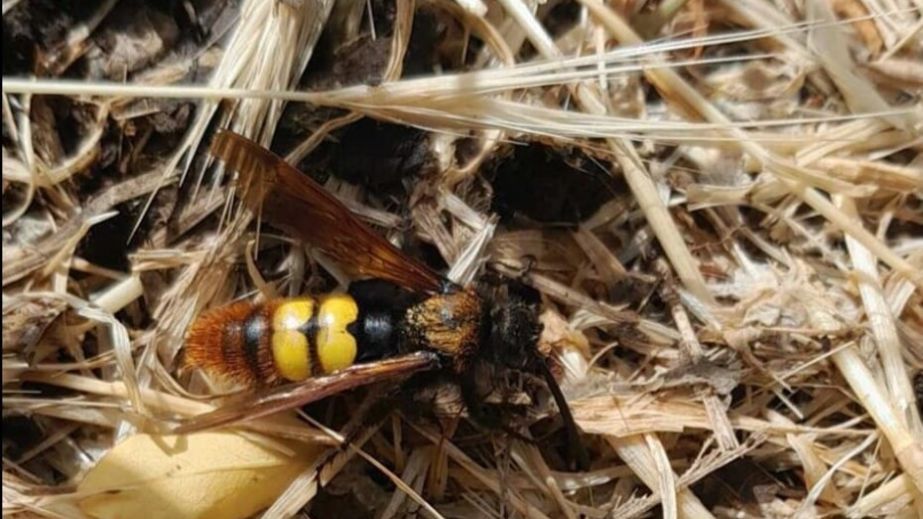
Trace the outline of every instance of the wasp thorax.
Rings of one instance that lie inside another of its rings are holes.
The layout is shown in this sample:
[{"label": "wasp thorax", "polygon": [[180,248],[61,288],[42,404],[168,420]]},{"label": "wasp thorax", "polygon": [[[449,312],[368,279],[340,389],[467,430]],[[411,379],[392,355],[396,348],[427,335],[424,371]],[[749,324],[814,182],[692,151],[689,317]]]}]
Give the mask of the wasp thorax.
[{"label": "wasp thorax", "polygon": [[410,307],[407,311],[404,322],[404,332],[410,347],[418,349],[428,348],[451,356],[460,362],[477,348],[482,322],[482,301],[474,291],[462,290],[455,292],[432,296]]}]

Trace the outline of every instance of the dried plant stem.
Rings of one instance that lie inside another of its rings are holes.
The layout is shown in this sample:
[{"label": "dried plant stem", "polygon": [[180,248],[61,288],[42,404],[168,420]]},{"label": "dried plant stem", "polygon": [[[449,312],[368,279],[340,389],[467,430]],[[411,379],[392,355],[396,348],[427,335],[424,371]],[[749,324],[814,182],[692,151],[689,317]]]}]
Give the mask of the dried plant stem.
[{"label": "dried plant stem", "polygon": [[525,475],[532,480],[536,488],[546,489],[552,496],[563,516],[568,519],[578,519],[577,513],[565,497],[544,460],[540,451],[535,445],[528,445],[516,440],[511,447],[511,456],[522,469]]},{"label": "dried plant stem", "polygon": [[[712,423],[712,429],[719,444],[724,449],[729,450],[736,449],[740,447],[730,420],[727,414],[726,406],[712,388],[706,387],[698,387],[697,394],[701,397],[708,416]],[[674,321],[683,338],[680,344],[687,356],[695,363],[702,360],[704,352],[687,313],[677,299],[671,300],[671,308]]]},{"label": "dried plant stem", "polygon": [[863,496],[847,510],[847,517],[858,519],[881,513],[882,510],[887,510],[888,505],[894,505],[896,501],[907,500],[914,490],[914,486],[907,476],[903,474],[899,474],[887,482],[881,485],[873,491]]},{"label": "dried plant stem", "polygon": [[670,466],[662,445],[655,435],[647,434],[622,437],[606,436],[607,440],[620,457],[648,487],[654,490],[660,497],[664,511],[663,517],[681,517],[693,519],[714,517],[690,489],[677,489],[674,481],[676,477]]},{"label": "dried plant stem", "polygon": [[[827,470],[827,465],[821,457],[815,444],[813,435],[789,433],[784,436],[786,441],[798,457],[804,473],[804,478],[806,485],[819,490],[821,494],[828,502],[844,504],[843,496],[833,484],[817,485]],[[793,426],[794,422],[778,412],[768,411],[767,418],[772,422],[784,426]]]},{"label": "dried plant stem", "polygon": [[[728,132],[739,140],[739,145],[743,151],[762,164],[765,169],[770,172],[791,192],[866,247],[882,261],[889,265],[919,288],[923,288],[923,273],[893,251],[869,232],[858,222],[841,212],[817,190],[804,183],[805,170],[793,164],[788,163],[754,141],[743,131],[733,126],[728,118],[710,103],[696,90],[673,71],[668,69],[651,69],[646,72],[654,84],[681,98],[684,103],[712,123],[728,125]],[[643,41],[622,19],[598,0],[580,0],[614,36],[629,44],[639,44]]]},{"label": "dried plant stem", "polygon": [[[519,66],[500,78],[489,72],[476,72],[428,78],[407,79],[375,87],[362,85],[327,91],[272,90],[221,87],[131,85],[38,80],[4,79],[4,87],[7,91],[33,94],[198,98],[208,101],[223,99],[271,99],[343,108],[388,120],[439,130],[467,133],[472,130],[495,132],[497,128],[513,132],[563,139],[572,138],[606,138],[615,135],[636,138],[643,134],[667,143],[693,143],[730,147],[734,140],[725,132],[729,127],[746,128],[752,126],[767,127],[872,118],[887,115],[912,113],[907,108],[881,113],[870,113],[845,116],[805,117],[717,125],[704,122],[643,120],[540,106],[527,102],[505,100],[501,94],[524,88],[554,86],[591,78],[586,58],[563,58],[540,66],[550,69],[538,75],[535,65]],[[655,63],[649,66],[638,63],[605,70],[609,74],[622,74],[662,67],[702,65],[711,62],[741,61],[742,57],[713,59]],[[750,139],[783,151],[803,144],[805,140],[776,133],[754,132]],[[864,194],[851,185],[836,179],[829,179],[817,172],[801,169],[800,174],[818,186]],[[571,71],[579,65],[583,70]],[[852,140],[851,135],[840,139]]]},{"label": "dried plant stem", "polygon": [[[22,376],[26,379],[32,380],[91,394],[124,398],[129,394],[123,382],[106,382],[93,378],[76,375],[38,372],[32,372]],[[157,409],[169,411],[190,416],[214,410],[214,406],[205,403],[171,395],[143,387],[140,392],[141,399],[145,404]]]},{"label": "dried plant stem", "polygon": [[894,408],[888,395],[877,383],[872,373],[859,355],[854,346],[840,348],[832,354],[831,358],[845,378],[864,407],[889,442],[898,461],[908,477],[917,490],[917,502],[923,497],[923,443],[917,441],[905,424],[906,422]]},{"label": "dried plant stem", "polygon": [[131,343],[126,327],[111,313],[91,303],[66,293],[51,293],[33,292],[26,295],[20,295],[16,297],[40,300],[46,298],[53,300],[64,301],[74,309],[78,315],[95,322],[108,331],[106,335],[100,335],[102,342],[113,350],[126,390],[126,395],[131,402],[136,412],[143,416],[146,414],[145,407],[135,370],[135,362],[133,357]]},{"label": "dried plant stem", "polygon": [[[808,511],[822,494],[833,488],[830,484],[833,477],[850,459],[860,454],[874,443],[878,438],[878,434],[871,434],[865,440],[854,447],[842,456],[835,462],[831,464],[829,468],[812,486],[807,496],[803,499],[795,516],[800,518],[803,517],[815,517],[814,513]],[[837,495],[833,497],[840,499],[834,503],[842,505],[842,499]]]},{"label": "dried plant stem", "polygon": [[307,156],[332,132],[339,128],[347,126],[361,119],[363,115],[357,112],[352,112],[345,115],[326,121],[306,139],[300,143],[285,156],[286,163],[297,164]]},{"label": "dried plant stem", "polygon": [[[422,481],[426,475],[429,462],[429,452],[430,448],[417,448],[410,454],[400,478],[396,478],[405,488],[410,489],[413,494],[417,494],[412,489],[415,487],[422,487]],[[394,492],[391,499],[385,509],[379,516],[383,519],[388,519],[396,517],[409,494],[406,492]],[[443,518],[432,506],[427,503],[424,508],[429,516]]]},{"label": "dried plant stem", "polygon": [[85,42],[96,28],[116,5],[118,0],[104,0],[93,12],[89,18],[71,28],[62,42],[57,48],[53,49],[45,59],[44,65],[55,75],[62,73],[91,47]]},{"label": "dried plant stem", "polygon": [[[887,385],[899,415],[903,417],[905,425],[915,433],[916,441],[923,444],[923,426],[916,403],[916,399],[902,354],[903,347],[898,335],[896,320],[891,308],[885,299],[874,256],[864,247],[854,239],[847,237],[846,244],[855,268],[861,277],[857,280],[861,296],[872,334],[878,347],[878,352],[881,359]],[[855,203],[847,197],[836,197],[836,201],[846,215],[858,219]]]},{"label": "dried plant stem", "polygon": [[143,288],[140,279],[137,275],[130,275],[109,287],[92,298],[92,302],[107,312],[114,313],[120,310],[143,295]]}]

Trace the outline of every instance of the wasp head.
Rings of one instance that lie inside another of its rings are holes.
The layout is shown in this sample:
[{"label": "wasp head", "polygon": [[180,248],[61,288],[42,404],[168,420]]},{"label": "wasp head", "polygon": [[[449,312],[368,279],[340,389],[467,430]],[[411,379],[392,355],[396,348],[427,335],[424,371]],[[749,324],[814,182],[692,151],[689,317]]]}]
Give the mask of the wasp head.
[{"label": "wasp head", "polygon": [[486,328],[488,329],[487,350],[495,363],[513,369],[526,370],[538,360],[537,346],[542,327],[538,317],[539,313],[540,299],[537,291],[523,285],[504,284],[496,290],[492,298]]}]

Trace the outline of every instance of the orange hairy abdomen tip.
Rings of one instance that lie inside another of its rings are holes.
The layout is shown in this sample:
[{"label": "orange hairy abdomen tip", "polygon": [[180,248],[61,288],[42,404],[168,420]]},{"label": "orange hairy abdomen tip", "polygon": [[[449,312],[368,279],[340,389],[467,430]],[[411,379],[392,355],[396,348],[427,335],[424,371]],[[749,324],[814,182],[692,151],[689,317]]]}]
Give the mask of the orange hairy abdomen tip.
[{"label": "orange hairy abdomen tip", "polygon": [[248,302],[238,302],[211,310],[197,317],[187,333],[185,344],[185,364],[189,367],[199,368],[213,376],[248,385],[256,385],[260,382],[257,374],[245,356],[245,340],[244,329],[248,317],[258,310],[258,306]]}]

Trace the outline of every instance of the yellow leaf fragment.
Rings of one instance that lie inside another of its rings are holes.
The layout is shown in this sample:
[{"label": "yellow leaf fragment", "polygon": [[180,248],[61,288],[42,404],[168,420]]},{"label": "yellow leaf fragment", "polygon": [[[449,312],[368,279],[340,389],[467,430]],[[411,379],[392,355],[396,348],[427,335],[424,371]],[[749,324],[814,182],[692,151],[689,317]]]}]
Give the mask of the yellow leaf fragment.
[{"label": "yellow leaf fragment", "polygon": [[[322,452],[324,446],[272,440],[253,434],[245,435],[228,432],[203,432],[184,436],[155,436],[144,434],[135,435],[118,444],[91,469],[78,487],[79,507],[90,517],[104,519],[139,517],[151,518],[192,519],[220,518],[224,519],[245,518],[271,505],[295,477]],[[272,449],[270,443],[281,448]]]}]

